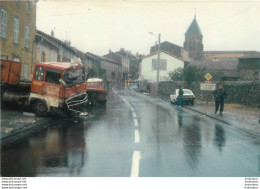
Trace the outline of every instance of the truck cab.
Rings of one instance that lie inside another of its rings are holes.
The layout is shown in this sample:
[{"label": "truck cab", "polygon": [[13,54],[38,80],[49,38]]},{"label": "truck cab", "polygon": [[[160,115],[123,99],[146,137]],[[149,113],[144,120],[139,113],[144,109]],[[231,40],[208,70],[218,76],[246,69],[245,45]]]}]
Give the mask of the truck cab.
[{"label": "truck cab", "polygon": [[90,101],[92,105],[94,105],[98,103],[101,104],[105,105],[107,101],[107,96],[108,90],[105,90],[104,88],[104,84],[102,79],[98,78],[89,78],[86,83],[87,83],[87,93]]},{"label": "truck cab", "polygon": [[44,116],[52,112],[56,113],[61,111],[79,113],[81,112],[83,107],[87,104],[88,100],[86,90],[85,76],[85,72],[84,68],[81,64],[77,63],[59,62],[45,62],[43,63],[37,63],[35,64],[33,77],[31,85],[31,89],[29,97],[29,103],[31,106],[33,111],[38,115]]}]

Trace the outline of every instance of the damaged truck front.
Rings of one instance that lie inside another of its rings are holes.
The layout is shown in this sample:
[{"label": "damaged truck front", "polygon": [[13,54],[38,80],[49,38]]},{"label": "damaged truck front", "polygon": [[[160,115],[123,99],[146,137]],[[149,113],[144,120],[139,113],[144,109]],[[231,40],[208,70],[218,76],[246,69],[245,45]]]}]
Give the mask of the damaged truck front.
[{"label": "damaged truck front", "polygon": [[[45,62],[43,63],[36,63],[34,68],[33,77],[30,85],[22,85],[21,81],[14,83],[10,84],[10,82],[2,83],[2,100],[9,102],[15,100],[18,104],[21,99],[24,100],[26,96],[26,104],[31,106],[33,111],[37,115],[42,116],[46,116],[50,114],[78,114],[84,112],[85,108],[88,103],[88,99],[86,91],[85,74],[84,68],[81,64],[77,63],[55,62]],[[10,65],[9,76],[13,73]],[[20,73],[17,72],[15,76],[20,77]],[[11,65],[15,63],[9,61]],[[14,89],[14,85],[16,85],[15,90],[9,90]],[[20,91],[28,91],[26,93]],[[15,98],[10,98],[11,95]],[[1,77],[2,81],[4,79]]]},{"label": "damaged truck front", "polygon": [[31,86],[31,90],[29,98],[30,103],[33,111],[38,115],[47,115],[49,112],[56,113],[64,112],[69,114],[72,113],[82,113],[88,102],[87,93],[86,94],[85,73],[84,68],[78,63],[64,63],[54,62],[52,63],[36,63],[35,65],[34,74]]}]

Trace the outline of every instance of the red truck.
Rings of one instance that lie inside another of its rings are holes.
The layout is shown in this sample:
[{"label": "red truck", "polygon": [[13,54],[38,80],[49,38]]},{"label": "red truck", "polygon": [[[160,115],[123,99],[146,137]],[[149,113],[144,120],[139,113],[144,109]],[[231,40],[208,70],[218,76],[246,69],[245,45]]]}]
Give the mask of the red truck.
[{"label": "red truck", "polygon": [[21,69],[21,63],[7,60],[1,60],[0,64],[1,66],[1,98],[3,102],[14,103],[23,103],[30,106],[35,114],[41,116],[46,116],[50,114],[63,113],[69,114],[74,113],[78,114],[83,112],[85,106],[89,103],[86,91],[85,72],[84,67],[79,63],[57,62],[52,62],[36,63],[34,68],[32,82],[24,82],[20,81]]},{"label": "red truck", "polygon": [[98,103],[101,104],[106,105],[107,100],[107,96],[108,90],[105,90],[104,88],[104,84],[102,79],[98,78],[91,78],[89,79],[88,79],[86,83],[87,83],[87,93],[90,101],[92,105],[94,105]]}]

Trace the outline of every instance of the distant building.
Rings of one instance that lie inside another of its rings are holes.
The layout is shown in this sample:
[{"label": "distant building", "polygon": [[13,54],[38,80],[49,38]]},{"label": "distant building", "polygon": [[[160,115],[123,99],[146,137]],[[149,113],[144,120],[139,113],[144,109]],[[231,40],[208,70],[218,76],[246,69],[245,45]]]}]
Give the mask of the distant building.
[{"label": "distant building", "polygon": [[134,55],[130,53],[132,52],[131,51],[127,51],[122,48],[121,47],[120,51],[116,52],[116,53],[121,55],[122,57],[123,55],[123,61],[124,59],[125,63],[129,63],[129,65],[125,65],[125,67],[127,67],[129,71],[128,72],[128,79],[135,80],[139,78],[139,69],[140,59],[141,61],[139,54]]},{"label": "distant building", "polygon": [[120,72],[122,73],[122,79],[123,81],[128,80],[129,69],[130,65],[129,57],[121,55],[121,54],[113,52],[110,49],[109,53],[103,56],[104,57],[110,60],[112,60],[118,63],[119,64],[121,64],[121,68]]},{"label": "distant building", "polygon": [[[169,81],[170,79],[168,75],[169,72],[173,71],[178,68],[184,68],[184,61],[178,57],[175,56],[167,52],[161,50],[160,55],[159,74],[159,81]],[[142,58],[140,65],[140,79],[144,81],[145,79],[149,82],[156,82],[157,80],[157,72],[158,52],[154,52],[156,53],[150,54]]]},{"label": "distant building", "polygon": [[[220,59],[220,58],[218,59],[206,59],[193,61],[188,64],[188,66],[191,66],[196,67],[201,70],[204,71],[206,71],[210,73],[211,69],[213,71],[218,71],[223,74],[221,77],[222,80],[230,80],[235,81],[239,79],[240,79],[240,74],[238,71],[238,59],[234,58],[233,59],[229,58],[224,58]],[[214,80],[214,78],[211,79]]]},{"label": "distant building", "polygon": [[202,44],[203,37],[202,33],[196,19],[196,14],[192,22],[187,30],[185,34],[185,40],[183,45],[185,50],[187,50],[189,53],[189,58],[192,59],[196,60],[203,59],[203,54],[202,56],[203,48],[203,42]]},{"label": "distant building", "polygon": [[22,63],[22,70],[20,80],[31,80],[34,66],[35,58],[35,46],[36,22],[36,1],[0,1],[0,43],[1,49],[0,53],[1,55],[1,59],[17,61]]},{"label": "distant building", "polygon": [[36,62],[56,62],[58,61],[59,49],[57,45],[48,37],[45,36],[47,35],[43,35],[42,32],[38,31],[37,30],[36,37]]},{"label": "distant building", "polygon": [[[160,50],[163,51],[167,52],[171,54],[184,60],[185,61],[190,61],[191,59],[189,57],[189,52],[183,48],[179,46],[174,44],[167,41],[160,43]],[[155,45],[150,48],[150,54],[154,53],[158,51],[158,45]]]},{"label": "distant building", "polygon": [[215,70],[223,72],[222,80],[234,80],[254,78],[259,78],[258,58],[254,55],[258,53],[257,51],[203,51],[203,45],[202,40],[203,36],[195,16],[185,35],[184,49],[189,50],[189,55],[193,60],[188,62],[188,66],[194,66],[202,70]]},{"label": "distant building", "polygon": [[221,58],[239,58],[247,56],[249,56],[253,55],[257,53],[257,51],[203,51],[202,53],[204,58],[206,59]]},{"label": "distant building", "polygon": [[90,78],[93,77],[97,77],[103,79],[106,90],[113,86],[119,86],[122,81],[122,65],[119,63],[110,59],[93,54],[88,52],[89,53],[86,53],[87,61],[92,64],[91,65],[89,70],[90,70],[95,74],[87,76]]},{"label": "distant building", "polygon": [[57,61],[62,62],[77,62],[80,57],[78,54],[78,51],[74,50],[76,49],[70,45],[70,41],[63,41],[54,37],[54,34],[52,30],[52,35],[49,35],[41,31],[37,30],[37,35],[39,35],[43,37],[49,41],[57,47],[58,47],[59,50],[58,57]]},{"label": "distant building", "polygon": [[260,78],[260,54],[254,54],[256,55],[252,55],[244,57],[239,58],[238,69],[240,73],[242,78],[246,80],[259,80]]}]

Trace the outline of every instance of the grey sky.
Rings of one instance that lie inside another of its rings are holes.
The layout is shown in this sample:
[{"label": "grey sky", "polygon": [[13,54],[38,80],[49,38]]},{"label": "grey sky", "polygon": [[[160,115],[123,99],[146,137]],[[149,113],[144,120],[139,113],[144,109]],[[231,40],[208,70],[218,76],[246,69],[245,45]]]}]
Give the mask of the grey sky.
[{"label": "grey sky", "polygon": [[151,46],[155,44],[157,37],[148,33],[152,32],[156,34],[161,33],[161,41],[167,41],[183,47],[184,38],[184,34],[191,23],[196,12],[197,21],[202,31],[203,37],[204,50],[255,50],[260,51],[260,10],[260,1],[241,2],[191,1],[187,2],[181,1],[163,1],[155,0],[151,1],[143,0],[130,1],[124,0],[109,0],[111,1],[97,0],[93,1],[87,0],[73,0],[62,1],[48,0],[40,0],[37,4],[37,29],[49,34],[53,28],[56,37],[63,40],[70,40],[73,46],[84,52],[91,52],[95,54],[102,55],[107,54],[110,48],[113,51],[118,51],[121,47],[134,53],[148,54]]}]

